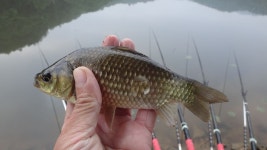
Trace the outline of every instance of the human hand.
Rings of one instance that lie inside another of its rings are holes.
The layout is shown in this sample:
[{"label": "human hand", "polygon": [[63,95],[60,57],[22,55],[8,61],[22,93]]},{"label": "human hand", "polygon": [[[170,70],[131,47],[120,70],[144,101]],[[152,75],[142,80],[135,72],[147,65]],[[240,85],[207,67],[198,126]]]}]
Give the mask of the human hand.
[{"label": "human hand", "polygon": [[[112,129],[108,128],[103,114],[100,114],[100,111],[102,99],[99,86],[92,72],[87,67],[80,67],[74,70],[74,75],[77,98],[76,105],[68,103],[62,131],[56,142],[54,149],[58,150],[63,149],[95,149],[99,150],[102,149],[125,149],[129,150],[134,149],[150,150],[152,146],[152,141],[151,133],[154,127],[156,118],[156,114],[154,110],[138,110],[135,119],[132,119],[131,114],[129,109],[125,109],[117,108]],[[116,36],[110,35],[105,38],[103,42],[103,46],[120,46],[129,47],[130,49],[134,49],[134,43],[129,39],[125,39],[120,42]]]}]

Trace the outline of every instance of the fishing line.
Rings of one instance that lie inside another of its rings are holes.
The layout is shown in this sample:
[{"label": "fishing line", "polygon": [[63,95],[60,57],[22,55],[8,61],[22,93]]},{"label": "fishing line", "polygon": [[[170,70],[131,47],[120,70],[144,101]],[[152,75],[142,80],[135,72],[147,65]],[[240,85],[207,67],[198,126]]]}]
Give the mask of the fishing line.
[{"label": "fishing line", "polygon": [[38,44],[38,49],[41,55],[41,56],[45,62],[48,68],[49,65],[48,61],[45,56],[43,52],[39,46]]},{"label": "fishing line", "polygon": [[152,30],[153,35],[158,48],[158,50],[159,50],[162,61],[163,65],[166,67],[167,66],[163,56],[163,54],[159,44],[158,40],[154,31]]},{"label": "fishing line", "polygon": [[188,61],[189,57],[188,59],[189,55],[189,35],[187,41],[186,54],[186,62],[185,66],[186,64],[185,69],[185,77],[188,77],[188,67],[189,59]]},{"label": "fishing line", "polygon": [[80,49],[82,48],[82,46],[79,40],[77,39],[76,41]]},{"label": "fishing line", "polygon": [[151,59],[151,32],[149,32],[149,56]]}]

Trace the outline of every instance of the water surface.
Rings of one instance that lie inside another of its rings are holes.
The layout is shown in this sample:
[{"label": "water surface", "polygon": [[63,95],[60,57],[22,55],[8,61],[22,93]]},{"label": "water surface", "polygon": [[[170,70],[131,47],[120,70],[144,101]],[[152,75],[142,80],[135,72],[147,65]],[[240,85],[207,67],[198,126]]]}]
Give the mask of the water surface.
[{"label": "water surface", "polygon": [[[0,27],[1,32],[0,37],[2,43],[0,47],[0,67],[1,73],[0,90],[0,149],[52,149],[59,132],[56,116],[57,114],[61,126],[64,115],[64,110],[60,101],[56,100],[51,101],[50,97],[38,91],[33,85],[34,75],[46,66],[40,55],[40,48],[45,54],[50,64],[72,51],[81,47],[88,47],[99,46],[106,35],[115,34],[121,38],[129,37],[135,42],[137,50],[151,57],[161,63],[160,55],[152,35],[152,29],[156,34],[168,67],[182,75],[186,75],[186,58],[188,58],[188,76],[197,80],[202,81],[201,73],[192,41],[195,40],[203,63],[205,74],[210,86],[223,91],[225,73],[227,69],[227,79],[224,91],[229,98],[230,102],[223,104],[219,115],[220,105],[215,104],[215,110],[220,120],[218,125],[221,129],[223,142],[229,146],[234,143],[242,143],[243,139],[242,99],[240,91],[240,86],[233,57],[233,51],[236,52],[240,65],[245,87],[248,92],[247,97],[255,135],[260,145],[266,145],[267,125],[265,119],[267,104],[267,72],[266,68],[267,60],[267,18],[265,9],[267,4],[263,2],[259,5],[255,3],[250,4],[230,5],[206,1],[168,0],[154,0],[156,1],[136,2],[131,3],[116,1],[112,2],[100,1],[89,8],[89,4],[69,3],[58,5],[60,1],[41,5],[35,4],[33,10],[24,8],[20,9],[11,8],[5,11],[0,11]],[[192,137],[197,147],[208,148],[208,127],[188,111],[185,111],[185,116],[188,123]],[[175,129],[166,127],[162,122],[158,120],[155,130],[163,149],[176,149],[176,140]],[[23,11],[25,16],[15,16]],[[52,101],[56,108],[56,115],[53,110]],[[36,11],[35,15],[29,15],[31,11]],[[9,20],[13,14],[14,20]],[[48,11],[53,8],[54,12]],[[230,63],[227,65],[228,58]]]}]

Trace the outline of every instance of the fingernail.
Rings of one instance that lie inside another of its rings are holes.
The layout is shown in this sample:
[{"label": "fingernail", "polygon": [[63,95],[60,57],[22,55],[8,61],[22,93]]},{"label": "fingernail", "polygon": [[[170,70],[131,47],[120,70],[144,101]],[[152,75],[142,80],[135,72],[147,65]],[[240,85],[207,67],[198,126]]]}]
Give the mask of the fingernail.
[{"label": "fingernail", "polygon": [[119,46],[119,41],[117,36],[115,35],[110,35],[106,36],[102,44],[104,46]]},{"label": "fingernail", "polygon": [[122,41],[121,39],[120,46],[125,47],[127,47],[134,50],[135,48],[134,42],[130,39],[128,38],[124,38]]},{"label": "fingernail", "polygon": [[74,71],[75,86],[78,87],[82,87],[86,82],[87,78],[85,72],[80,68],[76,68]]}]

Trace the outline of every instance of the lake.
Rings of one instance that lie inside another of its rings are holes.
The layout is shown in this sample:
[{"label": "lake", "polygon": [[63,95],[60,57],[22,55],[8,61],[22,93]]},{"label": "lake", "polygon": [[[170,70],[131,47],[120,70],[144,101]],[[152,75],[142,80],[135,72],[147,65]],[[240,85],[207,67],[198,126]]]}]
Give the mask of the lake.
[{"label": "lake", "polygon": [[[16,150],[43,149],[52,149],[61,127],[65,112],[61,102],[41,92],[33,86],[33,80],[36,73],[46,67],[45,62],[40,53],[42,51],[50,64],[74,50],[84,47],[100,46],[104,37],[110,34],[115,34],[120,38],[130,37],[134,42],[138,51],[149,56],[157,62],[162,63],[159,51],[152,33],[156,35],[168,67],[179,74],[195,79],[202,82],[201,72],[194,45],[195,42],[201,58],[206,78],[210,86],[224,92],[229,98],[229,103],[215,104],[214,108],[224,144],[230,149],[235,144],[243,144],[243,111],[241,89],[233,55],[234,51],[238,59],[245,90],[247,90],[247,98],[255,137],[259,146],[267,146],[267,128],[266,118],[267,104],[267,27],[267,2],[258,0],[249,2],[238,1],[182,0],[167,0],[141,1],[113,0],[115,1],[102,0],[94,2],[79,0],[74,2],[65,0],[31,1],[33,0],[13,2],[4,0],[0,2],[0,68],[1,72],[0,89],[0,149]],[[192,138],[197,149],[209,149],[208,126],[185,109],[185,118],[188,124]],[[175,128],[165,126],[159,119],[155,128],[155,132],[163,149],[173,150],[177,148]],[[181,132],[180,136],[184,147],[184,137]]]}]

